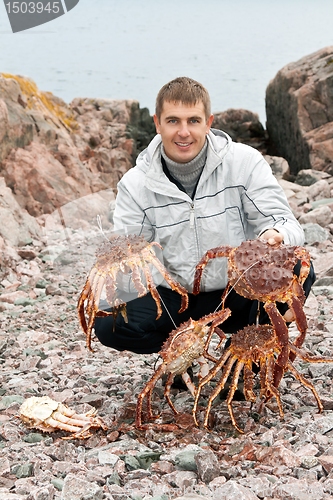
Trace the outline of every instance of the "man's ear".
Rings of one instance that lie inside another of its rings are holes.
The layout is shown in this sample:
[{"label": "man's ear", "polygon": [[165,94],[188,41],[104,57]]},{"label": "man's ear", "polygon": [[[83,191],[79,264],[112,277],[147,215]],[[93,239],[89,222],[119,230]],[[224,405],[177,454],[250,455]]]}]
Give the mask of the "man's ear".
[{"label": "man's ear", "polygon": [[208,134],[212,124],[214,118],[213,114],[208,118],[207,123],[206,134]]},{"label": "man's ear", "polygon": [[160,126],[158,118],[156,114],[155,113],[153,117],[155,125],[157,134],[161,133],[160,132]]}]

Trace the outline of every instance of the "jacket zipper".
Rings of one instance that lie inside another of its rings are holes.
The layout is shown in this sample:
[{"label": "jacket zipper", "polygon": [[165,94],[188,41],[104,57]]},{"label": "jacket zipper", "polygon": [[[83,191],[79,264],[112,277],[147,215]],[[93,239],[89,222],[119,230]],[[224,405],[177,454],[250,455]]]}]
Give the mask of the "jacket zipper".
[{"label": "jacket zipper", "polygon": [[190,228],[194,228],[195,224],[195,216],[194,205],[192,202],[190,210]]}]

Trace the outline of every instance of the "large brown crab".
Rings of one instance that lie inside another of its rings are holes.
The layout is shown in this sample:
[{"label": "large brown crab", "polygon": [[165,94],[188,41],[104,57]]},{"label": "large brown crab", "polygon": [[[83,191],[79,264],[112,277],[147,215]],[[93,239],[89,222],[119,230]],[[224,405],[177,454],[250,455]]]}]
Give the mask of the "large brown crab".
[{"label": "large brown crab", "polygon": [[[208,373],[209,368],[205,358],[214,362],[218,361],[208,353],[208,347],[214,332],[218,334],[222,342],[227,337],[217,326],[225,321],[230,315],[231,311],[227,308],[225,310],[209,314],[197,321],[190,319],[186,322],[180,325],[179,328],[171,332],[168,338],[163,345],[159,353],[163,360],[163,362],[159,367],[138,397],[136,412],[136,426],[142,429],[142,406],[144,398],[147,396],[147,413],[148,421],[159,417],[152,414],[151,405],[151,400],[152,392],[157,382],[165,372],[169,374],[165,387],[165,396],[168,403],[175,414],[178,413],[173,404],[169,396],[172,383],[175,375],[181,375],[192,395],[195,396],[196,389],[189,376],[187,370],[195,360],[201,365],[199,376],[200,379]],[[206,342],[202,339],[207,336]]]},{"label": "large brown crab", "polygon": [[[295,342],[296,347],[302,347],[307,329],[307,322],[303,307],[305,298],[302,286],[309,272],[310,266],[310,259],[309,252],[302,247],[277,244],[272,246],[265,241],[260,239],[243,242],[239,247],[233,248],[227,245],[214,248],[206,252],[196,267],[193,291],[194,295],[199,293],[201,279],[203,270],[210,259],[218,257],[228,257],[228,274],[229,282],[222,298],[223,305],[229,289],[233,287],[237,293],[249,299],[263,302],[265,310],[268,314],[276,332],[281,351],[276,363],[274,377],[274,384],[277,388],[287,365],[289,353],[288,345],[289,337],[286,323],[276,306],[275,302],[287,303],[295,318],[300,333]],[[302,262],[299,277],[294,274],[293,269],[298,259]],[[294,353],[290,353],[291,362],[295,359]]]},{"label": "large brown crab", "polygon": [[[243,432],[237,424],[233,413],[232,404],[233,397],[237,388],[238,381],[242,368],[244,372],[244,395],[246,400],[254,402],[256,398],[253,390],[253,381],[252,362],[260,367],[261,397],[265,397],[265,403],[273,396],[276,398],[281,418],[284,416],[279,391],[275,386],[273,379],[276,362],[275,357],[280,355],[282,349],[279,344],[278,339],[271,325],[252,325],[245,328],[232,336],[230,345],[207,375],[199,383],[196,393],[193,414],[196,425],[198,425],[196,416],[198,401],[203,387],[222,369],[222,374],[214,390],[210,396],[205,416],[204,425],[208,430],[208,422],[212,404],[215,399],[224,387],[233,366],[235,366],[231,383],[227,398],[227,404],[230,416],[233,424],[239,432]],[[315,396],[320,414],[323,409],[320,399],[312,383],[301,375],[290,360],[287,360],[287,369],[305,386],[309,388]],[[333,358],[313,356],[289,342],[287,348],[295,355],[308,362],[333,362]]]},{"label": "large brown crab", "polygon": [[30,427],[38,429],[44,432],[53,432],[60,429],[71,432],[71,436],[62,439],[72,439],[76,438],[85,439],[92,435],[89,429],[96,428],[101,428],[107,431],[107,426],[99,416],[96,416],[96,410],[91,410],[85,414],[76,414],[74,410],[69,409],[66,405],[53,400],[47,396],[41,397],[31,397],[24,401],[20,408],[19,418],[25,422]]},{"label": "large brown crab", "polygon": [[[157,306],[157,319],[161,316],[162,312],[160,298],[155,285],[149,265],[150,263],[160,272],[172,289],[182,295],[182,302],[179,312],[183,312],[188,307],[188,295],[186,289],[177,282],[168,272],[153,251],[153,245],[162,248],[157,242],[148,243],[142,236],[133,235],[123,236],[117,235],[110,241],[105,242],[96,252],[97,261],[91,270],[78,300],[78,311],[80,324],[87,337],[87,346],[91,351],[91,334],[96,316],[105,316],[112,315],[115,320],[120,311],[127,322],[126,305],[117,295],[117,272],[128,274],[136,289],[139,297],[144,296],[147,291],[141,280],[140,270],[142,270],[147,282],[147,287],[155,301]],[[101,295],[104,285],[106,289],[106,299],[112,310],[111,312],[98,310]],[[88,319],[88,323],[85,317],[84,304],[87,299],[86,312]]]}]

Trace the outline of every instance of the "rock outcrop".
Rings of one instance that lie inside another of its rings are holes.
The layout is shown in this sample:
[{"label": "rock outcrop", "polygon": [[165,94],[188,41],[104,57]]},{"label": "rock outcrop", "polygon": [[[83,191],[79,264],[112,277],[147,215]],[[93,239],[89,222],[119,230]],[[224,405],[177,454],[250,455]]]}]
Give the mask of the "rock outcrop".
[{"label": "rock outcrop", "polygon": [[333,174],[333,46],[320,50],[282,68],[268,85],[266,95],[267,130],[270,138],[273,141],[279,155],[288,160],[292,174],[296,175],[299,170],[311,168],[315,170],[321,170]]},{"label": "rock outcrop", "polygon": [[232,108],[225,111],[214,113],[214,119],[211,127],[222,130],[229,134],[233,141],[247,144],[260,150],[263,154],[266,152],[267,144],[266,145],[267,138],[266,133],[261,123],[257,114],[245,109],[232,109]]},{"label": "rock outcrop", "polygon": [[34,216],[52,212],[62,205],[80,197],[108,188],[115,188],[118,181],[131,166],[139,150],[145,147],[154,134],[153,121],[146,109],[140,110],[138,101],[130,100],[91,99],[76,99],[69,105],[50,93],[40,91],[32,80],[17,76],[1,74],[0,82],[0,173],[5,179],[7,186],[11,188],[20,206]]}]

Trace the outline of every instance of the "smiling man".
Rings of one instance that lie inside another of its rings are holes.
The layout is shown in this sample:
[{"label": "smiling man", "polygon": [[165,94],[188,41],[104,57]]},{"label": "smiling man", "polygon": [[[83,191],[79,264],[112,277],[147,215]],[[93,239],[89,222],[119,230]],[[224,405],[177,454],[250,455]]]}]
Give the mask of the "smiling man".
[{"label": "smiling man", "polygon": [[[206,267],[199,295],[193,296],[193,282],[196,265],[207,250],[222,245],[239,246],[243,241],[260,237],[265,239],[272,245],[282,241],[287,244],[302,245],[304,238],[302,229],[293,215],[282,189],[272,174],[270,167],[258,151],[244,144],[234,143],[226,133],[211,128],[213,118],[208,92],[201,84],[187,77],[180,77],[166,84],[158,93],[154,118],[157,134],[148,147],[139,156],[135,167],[128,171],[119,182],[114,217],[115,230],[144,235],[147,241],[157,241],[163,246],[163,262],[169,272],[189,293],[189,308],[179,315],[181,297],[164,282],[157,288],[164,305],[162,316],[156,321],[156,305],[150,294],[127,302],[128,324],[119,314],[114,325],[112,316],[96,318],[95,332],[101,343],[119,350],[129,350],[139,353],[157,352],[172,329],[190,318],[197,320],[219,307],[223,291],[227,284],[226,259],[215,259]],[[233,312],[223,326],[224,331],[233,332],[255,321],[257,312],[257,303],[239,296],[233,290],[227,298],[226,306]],[[315,277],[312,269],[304,285],[307,294]]]}]

